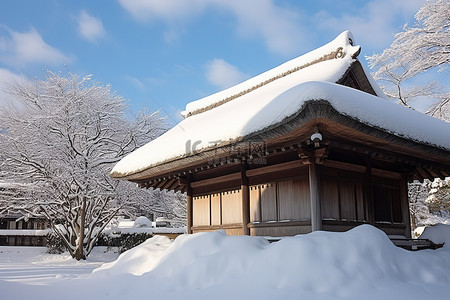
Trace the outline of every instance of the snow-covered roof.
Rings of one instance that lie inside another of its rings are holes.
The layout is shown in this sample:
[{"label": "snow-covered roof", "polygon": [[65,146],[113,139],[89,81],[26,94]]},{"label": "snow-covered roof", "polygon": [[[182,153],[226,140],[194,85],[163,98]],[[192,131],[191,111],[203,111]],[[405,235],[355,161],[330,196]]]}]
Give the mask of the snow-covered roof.
[{"label": "snow-covered roof", "polygon": [[35,229],[3,229],[1,230],[0,231],[0,236],[44,236],[48,235],[51,231],[51,229],[33,230]]},{"label": "snow-covered roof", "polygon": [[[337,37],[331,42],[317,49],[284,63],[281,65],[236,85],[201,99],[188,103],[185,110],[181,113],[184,117],[188,117],[194,114],[199,113],[235,99],[245,94],[250,93],[256,89],[287,76],[291,77],[292,73],[298,73],[294,76],[296,84],[309,80],[314,80],[336,82],[340,79],[359,53],[360,51],[360,46],[353,46],[354,39],[350,31],[345,31]],[[326,71],[322,72],[325,66],[323,64],[318,68],[310,68],[310,66],[325,61],[330,61],[326,67]],[[383,94],[379,88],[376,93],[381,96]]]},{"label": "snow-covered roof", "polygon": [[[179,158],[192,156],[199,152],[239,140],[253,133],[262,131],[279,123],[298,112],[310,100],[325,100],[337,111],[360,122],[402,137],[447,149],[450,149],[450,124],[408,109],[377,96],[336,84],[346,73],[355,61],[360,50],[360,46],[353,46],[354,39],[350,32],[346,31],[326,45],[262,74],[226,90],[188,104],[185,113],[186,119],[161,136],[126,156],[113,168],[111,175],[118,178],[132,175],[153,167]],[[376,93],[381,96],[381,92],[369,74],[364,72]]]}]

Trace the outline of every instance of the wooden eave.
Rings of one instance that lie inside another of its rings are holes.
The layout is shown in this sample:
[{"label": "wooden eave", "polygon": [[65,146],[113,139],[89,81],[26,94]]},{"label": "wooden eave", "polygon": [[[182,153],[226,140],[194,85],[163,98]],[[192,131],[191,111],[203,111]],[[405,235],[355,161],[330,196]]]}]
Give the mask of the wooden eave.
[{"label": "wooden eave", "polygon": [[[408,169],[403,172],[410,172],[411,179],[417,179],[422,180],[426,178],[443,177],[450,175],[450,151],[394,135],[379,128],[370,126],[352,118],[339,113],[325,100],[307,101],[302,109],[279,123],[234,141],[235,145],[247,150],[249,142],[257,143],[264,142],[266,149],[265,157],[281,157],[296,154],[301,147],[310,147],[307,143],[316,125],[323,136],[323,144],[331,149],[342,149],[367,155],[376,160],[405,165]],[[209,191],[208,186],[214,186],[218,179],[226,188],[239,187],[238,175],[242,161],[253,157],[239,153],[232,156],[227,149],[233,142],[218,147],[204,150],[188,157],[180,158],[151,167],[141,172],[123,178],[137,183],[143,187],[185,191],[187,185],[179,178],[187,178],[190,174],[192,183],[197,190]],[[250,176],[256,176],[257,168],[262,166],[257,166],[247,171]],[[280,167],[272,166],[265,166],[276,169]],[[281,160],[280,164],[290,162]]]}]

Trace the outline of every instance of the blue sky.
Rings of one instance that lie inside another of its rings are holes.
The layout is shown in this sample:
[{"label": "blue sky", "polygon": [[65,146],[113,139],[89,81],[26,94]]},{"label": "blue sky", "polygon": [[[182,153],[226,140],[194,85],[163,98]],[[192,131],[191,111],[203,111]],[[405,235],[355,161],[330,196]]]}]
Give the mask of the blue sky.
[{"label": "blue sky", "polygon": [[[189,102],[203,97],[258,74],[331,41],[344,30],[351,30],[357,43],[362,46],[361,60],[365,63],[364,55],[380,52],[393,41],[393,35],[401,30],[404,23],[414,24],[414,15],[426,0],[379,0],[367,1],[359,0],[345,1],[323,0],[134,0],[59,1],[54,0],[3,0],[0,7],[0,84],[28,76],[43,76],[45,68],[54,71],[70,71],[81,75],[94,74],[94,79],[104,84],[110,84],[118,94],[127,99],[132,110],[137,111],[145,106],[153,110],[160,109],[164,115],[168,115],[170,123],[174,124],[180,119],[179,114]],[[0,93],[0,103],[5,101],[5,94]]]}]

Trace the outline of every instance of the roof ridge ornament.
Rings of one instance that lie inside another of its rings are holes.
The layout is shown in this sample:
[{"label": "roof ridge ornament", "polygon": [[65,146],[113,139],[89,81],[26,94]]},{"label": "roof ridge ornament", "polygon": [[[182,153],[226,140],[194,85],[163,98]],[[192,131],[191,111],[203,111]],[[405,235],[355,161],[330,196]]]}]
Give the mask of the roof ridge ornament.
[{"label": "roof ridge ornament", "polygon": [[[284,72],[276,76],[266,80],[250,88],[233,95],[229,96],[224,99],[209,105],[190,112],[186,116],[186,118],[207,111],[224,104],[228,102],[251,92],[276,80],[308,67],[315,64],[325,61],[336,59],[342,59],[347,55],[343,47],[338,47],[336,50],[324,55],[321,57],[312,61]],[[360,46],[359,49],[355,54],[351,55],[353,59],[356,59],[361,50]]]}]

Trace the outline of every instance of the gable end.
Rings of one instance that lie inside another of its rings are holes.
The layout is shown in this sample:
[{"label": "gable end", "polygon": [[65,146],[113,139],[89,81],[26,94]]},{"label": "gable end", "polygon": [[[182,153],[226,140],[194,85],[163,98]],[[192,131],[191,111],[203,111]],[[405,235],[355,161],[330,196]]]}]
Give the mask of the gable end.
[{"label": "gable end", "polygon": [[342,85],[366,92],[375,96],[377,96],[376,92],[371,85],[366,75],[360,62],[357,59],[347,71],[344,75],[337,83]]}]

